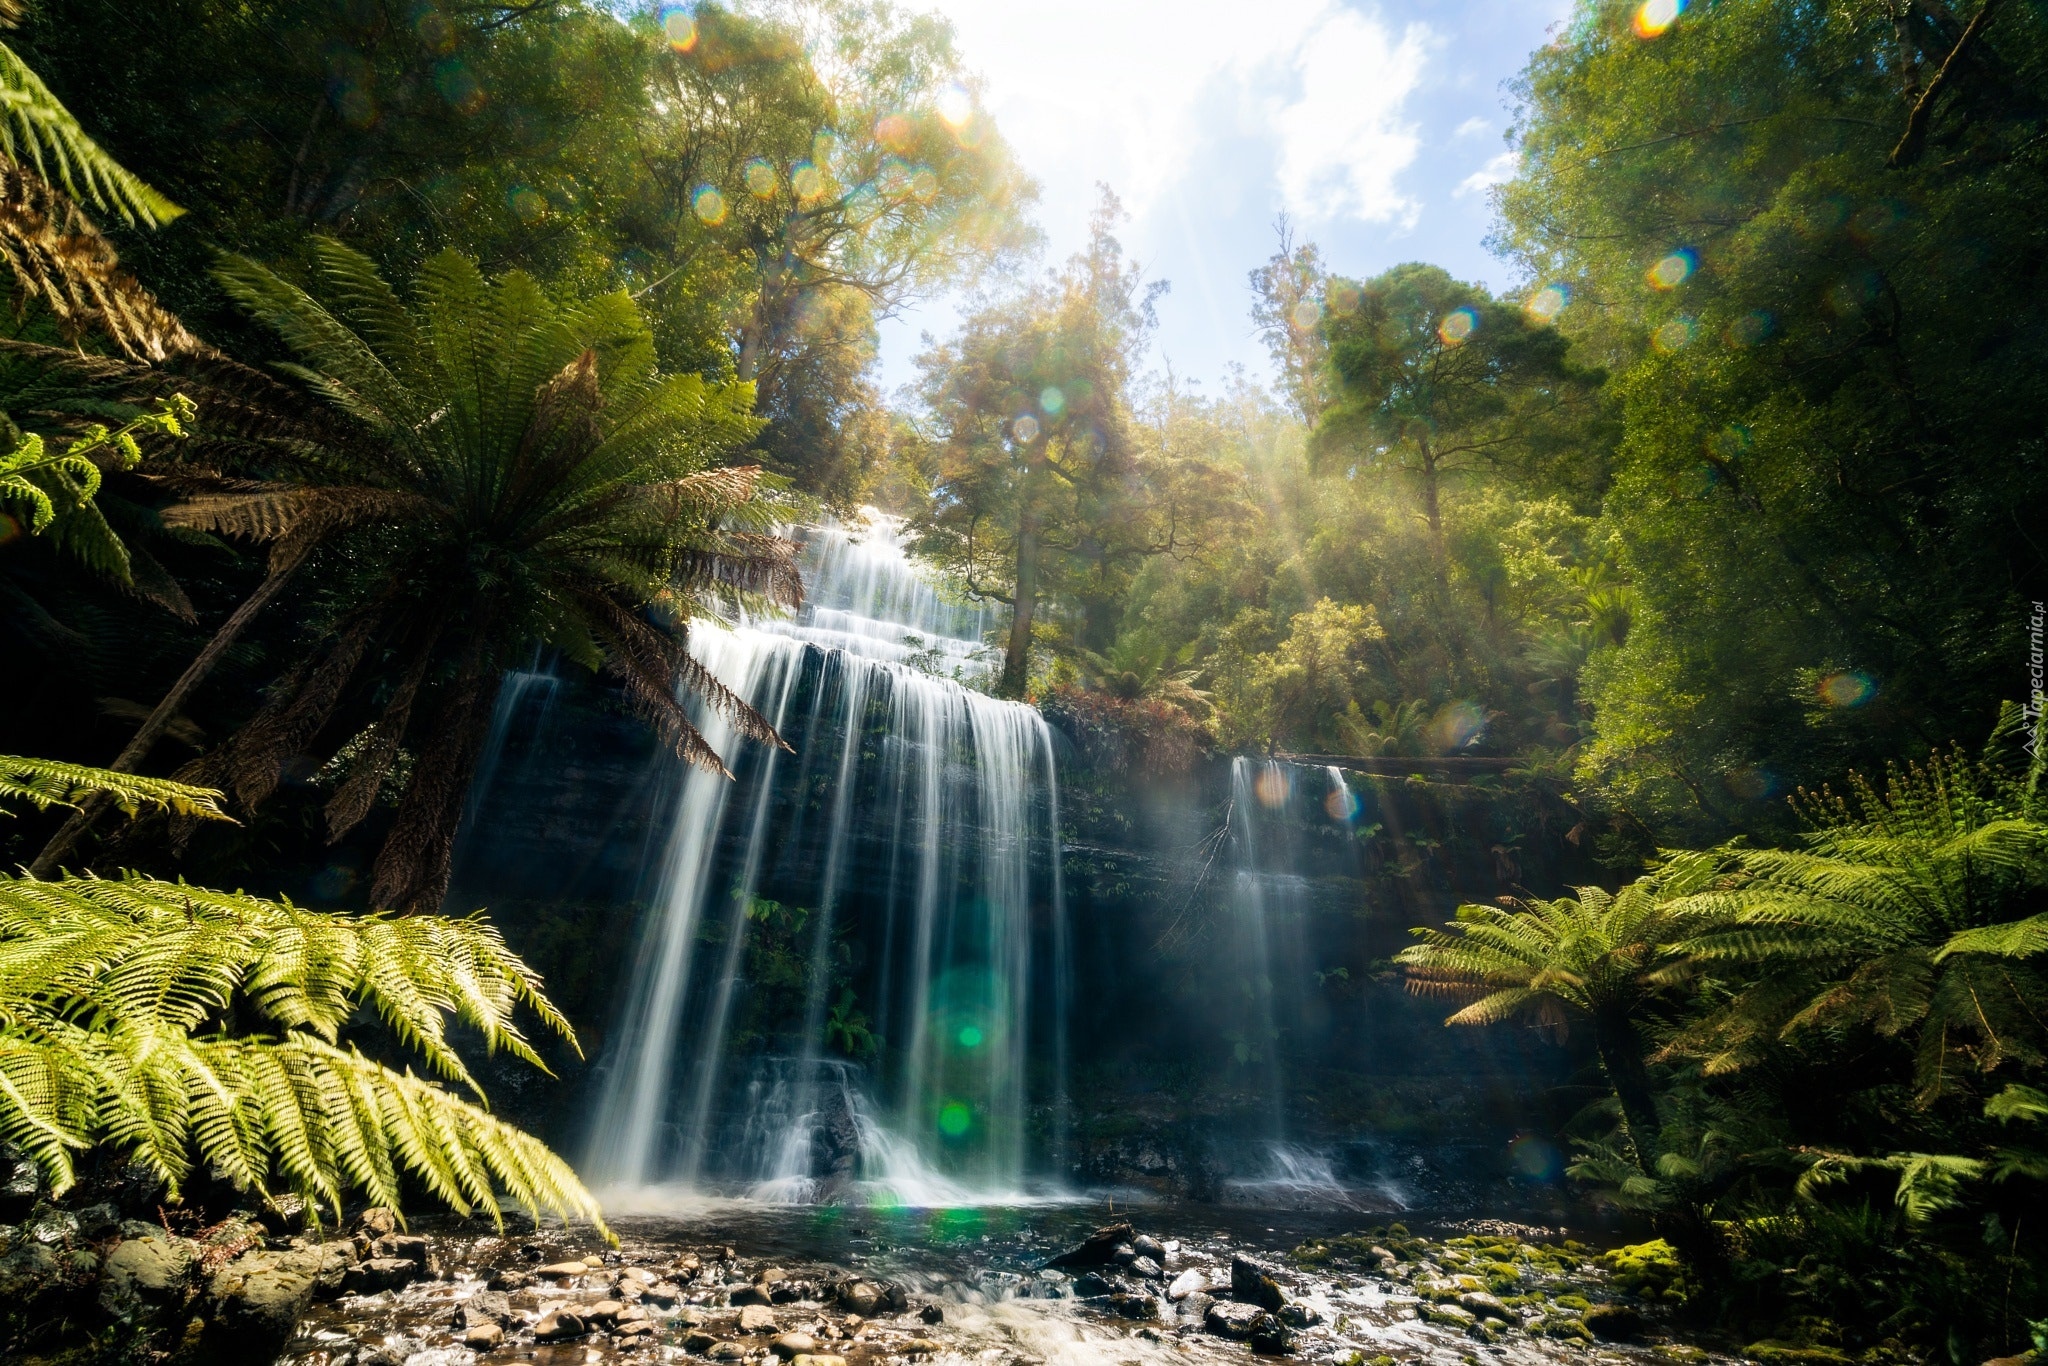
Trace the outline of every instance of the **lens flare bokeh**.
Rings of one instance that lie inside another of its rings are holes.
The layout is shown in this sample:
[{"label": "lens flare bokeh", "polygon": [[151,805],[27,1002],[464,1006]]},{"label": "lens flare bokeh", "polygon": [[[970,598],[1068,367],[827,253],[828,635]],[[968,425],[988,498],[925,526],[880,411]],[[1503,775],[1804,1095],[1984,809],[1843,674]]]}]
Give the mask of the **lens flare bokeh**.
[{"label": "lens flare bokeh", "polygon": [[1633,12],[1632,29],[1639,38],[1650,39],[1660,36],[1672,28],[1687,8],[1687,0],[1646,0]]},{"label": "lens flare bokeh", "polygon": [[1458,345],[1469,339],[1478,328],[1479,320],[1477,312],[1473,308],[1465,307],[1454,310],[1443,319],[1438,329],[1440,338],[1448,345]]},{"label": "lens flare bokeh", "polygon": [[1017,443],[1028,445],[1037,439],[1040,431],[1040,425],[1035,417],[1028,413],[1017,418],[1012,425],[1012,431]]},{"label": "lens flare bokeh", "polygon": [[692,206],[697,216],[706,224],[715,226],[723,222],[727,215],[728,206],[724,196],[715,186],[702,185],[692,195]]},{"label": "lens flare bokeh", "polygon": [[1697,253],[1689,248],[1680,248],[1659,259],[1647,272],[1647,280],[1652,287],[1659,290],[1671,290],[1683,283],[1693,275],[1697,268]]},{"label": "lens flare bokeh", "polygon": [[675,52],[687,52],[695,47],[698,35],[694,17],[688,9],[678,6],[663,8],[660,13],[660,21],[664,38]]},{"label": "lens flare bokeh", "polygon": [[1816,694],[1825,705],[1842,709],[1853,709],[1864,705],[1875,695],[1877,688],[1875,681],[1868,673],[1861,670],[1847,670],[1829,673],[1821,677],[1816,684]]},{"label": "lens flare bokeh", "polygon": [[1551,284],[1537,291],[1525,302],[1524,309],[1530,319],[1540,324],[1549,324],[1559,316],[1570,300],[1570,288],[1562,284]]}]

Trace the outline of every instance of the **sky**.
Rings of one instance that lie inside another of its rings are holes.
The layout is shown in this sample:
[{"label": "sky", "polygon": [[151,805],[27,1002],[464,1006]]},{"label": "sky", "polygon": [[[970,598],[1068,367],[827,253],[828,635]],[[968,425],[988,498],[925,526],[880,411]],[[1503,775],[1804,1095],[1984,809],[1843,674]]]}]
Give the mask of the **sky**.
[{"label": "sky", "polygon": [[[981,79],[980,101],[1042,190],[1037,215],[1051,263],[1082,246],[1100,182],[1112,187],[1131,216],[1121,240],[1150,278],[1170,281],[1150,361],[1218,394],[1232,363],[1267,381],[1271,363],[1249,324],[1247,273],[1273,255],[1277,215],[1287,214],[1298,238],[1317,242],[1331,271],[1361,278],[1405,261],[1424,260],[1498,289],[1514,283],[1511,268],[1488,252],[1489,185],[1512,172],[1503,136],[1510,116],[1509,82],[1572,6],[1568,0],[972,0],[904,0],[904,8],[935,11],[953,22],[962,63]],[[940,297],[882,324],[881,380],[891,393],[911,379],[922,333],[946,335],[958,317],[954,299]]]}]

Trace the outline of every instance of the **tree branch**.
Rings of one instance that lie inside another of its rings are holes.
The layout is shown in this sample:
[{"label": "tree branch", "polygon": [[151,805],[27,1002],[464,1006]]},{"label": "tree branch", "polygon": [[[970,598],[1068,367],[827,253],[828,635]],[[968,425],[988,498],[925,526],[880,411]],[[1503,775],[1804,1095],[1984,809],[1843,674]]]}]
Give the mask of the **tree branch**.
[{"label": "tree branch", "polygon": [[1911,111],[1905,132],[1887,160],[1887,167],[1901,170],[1916,161],[1922,151],[1935,103],[1950,81],[1960,62],[1981,33],[2001,0],[1984,0],[1983,4],[1964,30],[1934,78],[1930,81]]}]

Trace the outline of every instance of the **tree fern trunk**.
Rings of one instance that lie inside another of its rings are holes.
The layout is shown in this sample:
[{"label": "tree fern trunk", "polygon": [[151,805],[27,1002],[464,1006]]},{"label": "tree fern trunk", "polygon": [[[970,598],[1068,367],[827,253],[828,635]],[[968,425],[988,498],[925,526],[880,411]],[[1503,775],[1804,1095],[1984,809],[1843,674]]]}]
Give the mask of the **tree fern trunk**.
[{"label": "tree fern trunk", "polygon": [[[161,737],[193,691],[203,682],[254,617],[280,593],[313,546],[310,540],[275,559],[261,585],[225,621],[157,705],[109,768],[114,772],[134,773],[157,740]],[[100,795],[87,799],[56,833],[30,866],[31,875],[47,878],[111,803],[111,797]]]}]

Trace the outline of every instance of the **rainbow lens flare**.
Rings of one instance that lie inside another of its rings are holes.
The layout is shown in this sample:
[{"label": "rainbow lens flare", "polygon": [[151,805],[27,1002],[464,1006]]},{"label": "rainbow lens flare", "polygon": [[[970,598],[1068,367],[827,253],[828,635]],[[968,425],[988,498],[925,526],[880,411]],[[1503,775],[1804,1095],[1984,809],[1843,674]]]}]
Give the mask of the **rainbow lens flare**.
[{"label": "rainbow lens flare", "polygon": [[1661,36],[1674,25],[1687,8],[1687,0],[1646,0],[1635,11],[1632,22],[1633,30],[1638,37],[1646,40]]},{"label": "rainbow lens flare", "polygon": [[1254,792],[1261,804],[1269,808],[1278,808],[1286,804],[1291,791],[1291,784],[1285,770],[1277,767],[1268,767],[1260,773],[1254,783]]},{"label": "rainbow lens flare", "polygon": [[899,154],[909,153],[915,143],[915,126],[908,116],[900,112],[891,112],[878,119],[875,130],[877,141],[890,151]]},{"label": "rainbow lens flare", "polygon": [[1362,288],[1350,281],[1340,281],[1329,285],[1326,295],[1326,306],[1330,314],[1338,316],[1348,316],[1357,312],[1362,302]]},{"label": "rainbow lens flare", "polygon": [[1568,286],[1561,284],[1553,284],[1544,287],[1531,295],[1524,305],[1525,312],[1532,321],[1546,325],[1554,321],[1569,302],[1571,292]]},{"label": "rainbow lens flare", "polygon": [[721,192],[711,185],[702,185],[692,195],[693,209],[701,221],[714,226],[724,221],[728,211],[727,202]]},{"label": "rainbow lens flare", "polygon": [[815,164],[809,161],[801,161],[792,168],[791,184],[798,197],[805,200],[813,199],[822,194],[825,184],[824,176]]},{"label": "rainbow lens flare", "polygon": [[957,132],[973,118],[974,108],[972,96],[963,85],[951,84],[939,93],[936,104],[940,119]]},{"label": "rainbow lens flare", "polygon": [[1066,404],[1066,398],[1061,389],[1056,386],[1047,386],[1041,393],[1039,400],[1041,409],[1050,416],[1055,416],[1062,412]]},{"label": "rainbow lens flare", "polygon": [[1361,808],[1360,798],[1347,787],[1340,786],[1333,789],[1325,798],[1324,807],[1327,815],[1333,820],[1348,823],[1355,819]]},{"label": "rainbow lens flare", "polygon": [[1858,669],[1828,673],[1816,682],[1816,693],[1823,703],[1834,708],[1851,709],[1864,705],[1876,694],[1877,686],[1869,674]]},{"label": "rainbow lens flare", "polygon": [[1670,290],[1685,282],[1697,269],[1697,255],[1691,248],[1682,248],[1663,257],[1650,268],[1646,277],[1651,287],[1660,290]]},{"label": "rainbow lens flare", "polygon": [[1652,336],[1652,346],[1660,353],[1669,354],[1677,352],[1691,343],[1695,333],[1695,324],[1689,319],[1681,317],[1669,320],[1660,326]]},{"label": "rainbow lens flare", "polygon": [[1037,439],[1041,428],[1035,417],[1026,414],[1017,418],[1012,425],[1013,436],[1019,444],[1028,445]]},{"label": "rainbow lens flare", "polygon": [[668,7],[661,10],[660,19],[664,37],[674,52],[687,52],[693,49],[697,41],[697,28],[690,12],[682,7]]},{"label": "rainbow lens flare", "polygon": [[1295,305],[1289,315],[1290,324],[1295,330],[1305,332],[1313,329],[1320,320],[1321,311],[1314,301],[1305,299]]},{"label": "rainbow lens flare", "polygon": [[746,163],[743,173],[743,178],[749,192],[758,198],[770,198],[775,194],[778,186],[778,178],[773,166],[764,158],[755,158]]},{"label": "rainbow lens flare", "polygon": [[1448,345],[1456,346],[1463,343],[1475,332],[1479,324],[1479,319],[1475,310],[1467,307],[1454,310],[1443,319],[1438,330],[1440,338]]}]

